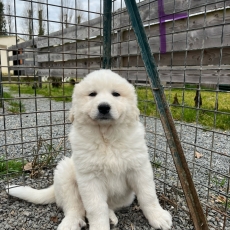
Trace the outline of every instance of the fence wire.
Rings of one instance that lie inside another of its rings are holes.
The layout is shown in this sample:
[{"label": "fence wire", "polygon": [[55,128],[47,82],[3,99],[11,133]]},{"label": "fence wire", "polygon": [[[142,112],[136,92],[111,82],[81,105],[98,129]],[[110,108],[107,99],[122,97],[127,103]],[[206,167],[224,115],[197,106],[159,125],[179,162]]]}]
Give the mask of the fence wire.
[{"label": "fence wire", "polygon": [[[65,155],[69,156],[71,152],[68,137],[70,125],[68,114],[71,104],[71,96],[74,85],[92,71],[102,68],[103,44],[103,1],[54,0],[3,1],[4,10],[0,14],[1,19],[0,44],[1,67],[0,74],[0,195],[6,197],[4,189],[9,184],[24,184],[40,188],[52,183],[53,170],[58,161]],[[144,0],[137,3],[153,54],[157,63],[159,74],[176,126],[197,191],[211,229],[230,230],[230,60],[230,0],[204,0],[199,1],[159,0]],[[185,199],[159,117],[148,79],[133,30],[123,1],[115,0],[113,4],[112,25],[112,69],[135,86],[138,97],[138,104],[141,114],[140,118],[146,129],[146,139],[155,176],[157,193],[163,205],[173,213],[175,223],[173,229],[193,229]],[[0,202],[3,206],[11,201],[8,197]]]}]

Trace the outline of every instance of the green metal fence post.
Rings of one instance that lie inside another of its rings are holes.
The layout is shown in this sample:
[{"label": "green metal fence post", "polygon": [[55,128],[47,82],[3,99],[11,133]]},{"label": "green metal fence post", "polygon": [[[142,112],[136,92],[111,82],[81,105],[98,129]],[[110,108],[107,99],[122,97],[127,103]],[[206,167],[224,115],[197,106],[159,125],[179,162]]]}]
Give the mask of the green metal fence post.
[{"label": "green metal fence post", "polygon": [[103,2],[104,6],[103,17],[103,66],[102,64],[103,69],[110,69],[111,67],[111,36],[112,12],[112,0],[104,0]]}]

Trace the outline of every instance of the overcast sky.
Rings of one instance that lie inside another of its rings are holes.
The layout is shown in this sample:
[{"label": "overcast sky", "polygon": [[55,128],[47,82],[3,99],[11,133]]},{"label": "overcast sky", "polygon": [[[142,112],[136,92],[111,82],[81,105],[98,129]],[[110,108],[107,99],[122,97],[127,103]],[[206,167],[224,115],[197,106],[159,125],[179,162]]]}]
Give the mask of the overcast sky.
[{"label": "overcast sky", "polygon": [[[54,32],[55,31],[60,30],[60,24],[58,23],[60,20],[60,13],[61,9],[60,7],[65,1],[69,2],[68,6],[72,8],[73,7],[74,9],[75,5],[75,0],[41,0],[44,1],[42,2],[49,3],[44,5],[44,9],[46,16],[48,10],[48,20],[51,21],[55,21],[50,23],[49,24],[50,32]],[[11,14],[16,15],[16,26],[15,31],[18,33],[23,33],[24,30],[25,32],[25,21],[22,17],[29,17],[25,15],[25,5],[28,4],[31,6],[31,3],[26,2],[21,0],[4,0],[5,8],[6,9],[7,8],[9,3],[11,3],[11,8],[13,8],[13,10]],[[100,12],[100,4],[102,4],[103,0],[76,0],[76,2],[80,2],[80,8],[83,10],[89,11]],[[95,14],[91,14],[88,16],[89,15],[85,12],[84,17],[86,21],[90,16],[91,19],[96,17],[100,15]],[[32,8],[35,9],[36,7],[36,3],[35,4],[32,0]],[[34,16],[34,18],[38,18],[37,11]],[[34,24],[35,26],[38,21],[34,20]],[[16,6],[14,9],[14,1]],[[33,0],[36,2],[39,0]],[[78,4],[76,8],[79,8]],[[5,9],[5,13],[7,14],[7,12]],[[12,19],[14,22],[15,25],[15,20]],[[46,25],[46,31],[47,29],[47,23]],[[121,0],[116,0],[119,1]],[[89,6],[88,4],[89,1]]]}]

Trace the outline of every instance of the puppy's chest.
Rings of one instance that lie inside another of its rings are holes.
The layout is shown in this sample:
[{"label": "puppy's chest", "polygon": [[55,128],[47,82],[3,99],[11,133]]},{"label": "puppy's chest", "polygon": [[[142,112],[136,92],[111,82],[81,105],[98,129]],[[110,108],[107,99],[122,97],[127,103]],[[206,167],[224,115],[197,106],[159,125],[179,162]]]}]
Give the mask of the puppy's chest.
[{"label": "puppy's chest", "polygon": [[136,167],[138,163],[137,156],[137,152],[130,146],[126,144],[120,143],[102,143],[98,144],[92,145],[90,147],[77,153],[74,158],[77,163],[78,169],[85,173],[89,173],[87,172],[98,174],[102,173],[106,175],[113,174],[119,175],[124,174],[129,170]]},{"label": "puppy's chest", "polygon": [[[129,168],[133,168],[136,162],[135,157],[136,153],[135,152],[132,148],[128,148],[128,147],[129,146],[118,143],[113,145],[111,144],[105,145],[101,145],[97,150],[96,148],[94,156],[95,158],[95,165],[96,165],[104,171],[109,173],[111,172],[115,173],[122,172],[129,170]],[[98,156],[100,160],[98,161]]]}]

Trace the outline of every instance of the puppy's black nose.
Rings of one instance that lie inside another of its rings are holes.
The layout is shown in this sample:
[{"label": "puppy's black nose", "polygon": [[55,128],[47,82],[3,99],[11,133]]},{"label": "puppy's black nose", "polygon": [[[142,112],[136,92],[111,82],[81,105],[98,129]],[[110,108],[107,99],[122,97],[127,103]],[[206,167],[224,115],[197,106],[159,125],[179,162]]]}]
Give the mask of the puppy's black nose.
[{"label": "puppy's black nose", "polygon": [[109,113],[110,109],[111,108],[109,104],[105,103],[101,104],[98,106],[98,108],[99,112],[104,115]]}]

